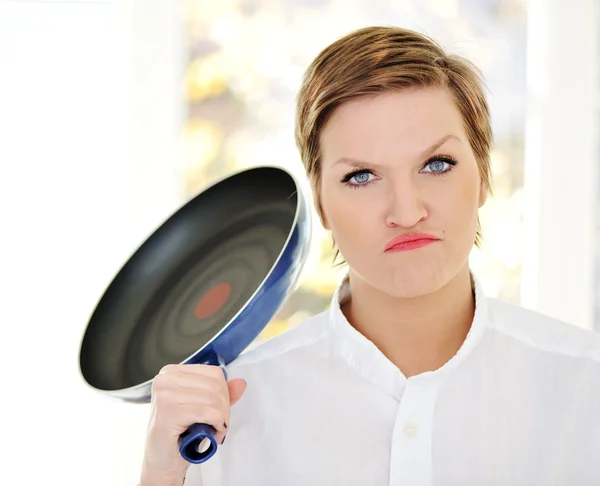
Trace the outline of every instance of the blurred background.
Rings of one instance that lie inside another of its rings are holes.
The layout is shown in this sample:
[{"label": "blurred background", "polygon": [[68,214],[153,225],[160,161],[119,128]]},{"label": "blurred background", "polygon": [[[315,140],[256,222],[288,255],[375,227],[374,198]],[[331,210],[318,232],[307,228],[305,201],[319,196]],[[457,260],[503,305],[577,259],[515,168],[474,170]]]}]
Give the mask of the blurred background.
[{"label": "blurred background", "polygon": [[[0,484],[34,484],[56,480],[62,484],[133,485],[137,483],[149,406],[115,403],[85,388],[77,372],[78,345],[88,317],[103,290],[134,250],[167,216],[213,181],[239,169],[264,164],[283,165],[303,177],[303,170],[293,140],[294,101],[304,69],[323,47],[355,28],[373,24],[393,24],[418,30],[435,38],[450,51],[470,59],[482,69],[488,84],[495,140],[492,158],[494,195],[482,209],[483,245],[471,255],[472,265],[488,294],[600,332],[600,314],[598,186],[600,123],[600,7],[595,0],[330,0],[108,1],[0,0],[0,265],[0,362],[2,366],[0,441],[3,451]],[[330,235],[316,224],[312,252],[300,286],[256,342],[268,339],[327,307],[341,271],[334,265]]]}]

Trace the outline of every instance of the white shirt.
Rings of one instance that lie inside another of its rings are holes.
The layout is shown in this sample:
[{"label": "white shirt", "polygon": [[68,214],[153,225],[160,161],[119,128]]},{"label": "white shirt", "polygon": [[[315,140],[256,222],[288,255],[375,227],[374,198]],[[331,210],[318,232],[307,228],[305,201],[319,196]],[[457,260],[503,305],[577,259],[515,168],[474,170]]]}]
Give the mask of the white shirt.
[{"label": "white shirt", "polygon": [[471,330],[459,352],[439,370],[407,378],[367,339],[351,327],[340,310],[338,288],[330,309],[242,355],[228,367],[229,378],[243,377],[248,383],[244,396],[232,408],[227,441],[207,463],[190,466],[185,485],[194,486],[596,486],[600,485],[600,335],[485,296],[479,282],[475,280],[476,310]]}]

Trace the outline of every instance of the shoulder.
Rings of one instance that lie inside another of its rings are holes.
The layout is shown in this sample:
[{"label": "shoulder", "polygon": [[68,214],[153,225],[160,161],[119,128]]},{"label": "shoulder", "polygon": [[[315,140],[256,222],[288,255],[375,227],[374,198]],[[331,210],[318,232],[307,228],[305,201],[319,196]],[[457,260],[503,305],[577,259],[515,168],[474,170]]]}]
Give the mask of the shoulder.
[{"label": "shoulder", "polygon": [[241,370],[247,371],[253,368],[259,368],[263,366],[273,366],[273,362],[280,363],[306,353],[313,353],[324,341],[327,334],[329,311],[324,311],[311,317],[292,328],[258,345],[242,354],[227,367],[228,371],[235,373]]},{"label": "shoulder", "polygon": [[490,323],[493,328],[518,340],[522,343],[542,351],[547,351],[570,357],[588,358],[600,364],[600,334],[548,316],[526,308],[490,298],[488,302]]}]

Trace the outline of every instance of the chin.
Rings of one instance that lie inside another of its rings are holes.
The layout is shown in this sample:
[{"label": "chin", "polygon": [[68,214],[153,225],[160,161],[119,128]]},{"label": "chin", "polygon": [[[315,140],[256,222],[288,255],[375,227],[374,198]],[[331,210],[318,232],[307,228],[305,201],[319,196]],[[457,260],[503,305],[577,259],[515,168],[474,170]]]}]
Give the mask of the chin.
[{"label": "chin", "polygon": [[453,272],[448,268],[441,268],[436,265],[419,265],[412,268],[383,268],[373,271],[375,267],[370,268],[363,271],[350,270],[353,274],[369,286],[380,292],[395,298],[404,299],[417,298],[435,293],[445,286],[458,272]]}]

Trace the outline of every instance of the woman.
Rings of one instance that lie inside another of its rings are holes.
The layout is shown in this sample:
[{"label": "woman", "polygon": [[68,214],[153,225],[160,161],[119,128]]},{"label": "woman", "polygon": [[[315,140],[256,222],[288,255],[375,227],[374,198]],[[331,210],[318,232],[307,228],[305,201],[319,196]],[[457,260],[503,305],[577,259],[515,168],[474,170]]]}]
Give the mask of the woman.
[{"label": "woman", "polygon": [[[166,367],[154,381],[152,413],[141,476],[141,486],[295,485],[524,486],[543,485],[590,486],[600,484],[600,337],[595,334],[486,297],[468,267],[468,255],[479,238],[478,209],[485,203],[490,187],[489,151],[492,140],[488,107],[476,69],[459,57],[449,56],[431,40],[415,32],[389,26],[357,30],[327,47],[308,68],[298,99],[296,140],[312,187],[317,211],[347,264],[349,272],[333,297],[331,308],[242,356],[228,368],[229,383],[219,368],[191,365]],[[177,437],[194,422],[212,423],[224,444],[206,464],[190,466],[178,454]]]}]

